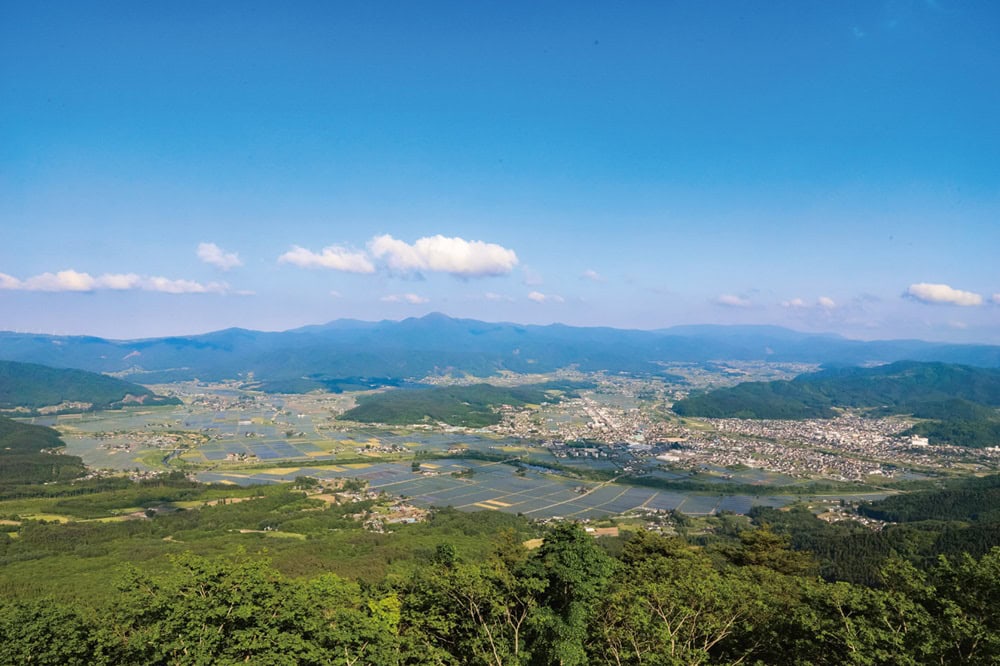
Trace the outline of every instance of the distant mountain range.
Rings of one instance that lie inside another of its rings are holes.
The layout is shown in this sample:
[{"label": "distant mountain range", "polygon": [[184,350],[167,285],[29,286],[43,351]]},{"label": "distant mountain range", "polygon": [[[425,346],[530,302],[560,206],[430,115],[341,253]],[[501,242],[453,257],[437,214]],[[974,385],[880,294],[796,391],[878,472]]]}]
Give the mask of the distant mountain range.
[{"label": "distant mountain range", "polygon": [[294,382],[300,387],[333,385],[347,377],[350,385],[365,384],[368,378],[378,378],[374,383],[452,372],[489,376],[503,370],[541,373],[573,365],[583,371],[603,370],[647,375],[664,374],[663,362],[704,362],[716,360],[760,360],[854,365],[908,359],[1000,368],[1000,346],[944,344],[916,340],[860,341],[827,334],[808,334],[771,326],[684,326],[652,331],[485,322],[431,314],[401,321],[366,322],[343,320],[281,332],[262,332],[235,328],[200,335],[121,341],[93,337],[0,333],[0,359],[119,374],[144,383],[189,379],[213,380],[243,378],[266,382]]}]

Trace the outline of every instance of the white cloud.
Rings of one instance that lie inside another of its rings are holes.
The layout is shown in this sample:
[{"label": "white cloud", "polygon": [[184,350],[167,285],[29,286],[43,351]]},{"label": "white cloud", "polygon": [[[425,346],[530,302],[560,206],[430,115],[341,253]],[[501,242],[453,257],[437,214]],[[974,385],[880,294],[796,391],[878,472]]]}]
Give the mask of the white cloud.
[{"label": "white cloud", "polygon": [[326,247],[319,253],[315,253],[305,248],[295,245],[291,250],[281,255],[278,259],[279,263],[288,263],[305,268],[323,268],[347,272],[369,274],[375,272],[375,267],[364,252],[354,251],[335,245]]},{"label": "white cloud", "polygon": [[331,290],[329,293],[330,296],[334,298],[342,298],[342,293],[336,290]]},{"label": "white cloud", "polygon": [[750,300],[733,294],[723,294],[715,299],[715,303],[726,307],[745,308],[750,307],[752,304]]},{"label": "white cloud", "polygon": [[88,274],[69,269],[54,273],[48,272],[28,278],[23,281],[23,289],[30,291],[62,292],[66,291],[77,292],[93,291],[97,282],[93,277]]},{"label": "white cloud", "polygon": [[112,290],[116,291],[137,290],[176,294],[197,293],[227,293],[228,287],[223,283],[210,283],[206,285],[195,281],[160,277],[145,277],[135,274],[105,274],[95,277],[87,273],[69,269],[53,273],[47,272],[21,280],[6,274],[0,274],[0,289],[11,290],[51,292],[88,292],[100,290]]},{"label": "white cloud", "polygon": [[206,263],[217,267],[225,271],[243,265],[237,253],[233,253],[227,252],[214,243],[201,242],[198,246],[197,251],[197,255],[200,260]]},{"label": "white cloud", "polygon": [[457,237],[451,238],[440,235],[421,238],[411,245],[386,234],[372,238],[368,246],[372,256],[383,261],[393,271],[408,273],[428,271],[446,273],[459,277],[483,277],[509,274],[518,263],[516,252],[499,245],[476,240],[470,241]]},{"label": "white cloud", "polygon": [[127,290],[139,288],[143,279],[139,275],[131,274],[107,274],[103,275],[97,279],[97,284],[102,288],[114,290]]},{"label": "white cloud", "polygon": [[514,300],[512,297],[505,295],[492,292],[487,292],[482,296],[485,300],[493,302],[513,302]]},{"label": "white cloud", "polygon": [[943,284],[917,283],[909,286],[904,295],[919,301],[930,304],[948,304],[962,306],[977,306],[983,303],[983,297],[976,293],[955,289],[948,285]]},{"label": "white cloud", "polygon": [[[785,308],[799,310],[804,310],[812,307],[801,298],[796,297],[785,301],[781,301],[780,305]],[[815,307],[823,310],[830,311],[837,308],[837,303],[831,298],[827,296],[820,296],[815,303]]]},{"label": "white cloud", "polygon": [[544,303],[549,302],[560,303],[564,303],[564,298],[558,295],[551,294],[549,295],[536,291],[532,291],[527,296],[528,299],[538,303]]},{"label": "white cloud", "polygon": [[7,274],[0,273],[0,290],[17,290],[22,288],[22,284],[20,280]]},{"label": "white cloud", "polygon": [[543,284],[544,280],[539,272],[527,266],[525,266],[522,271],[522,283],[527,286],[538,286]]},{"label": "white cloud", "polygon": [[596,271],[592,269],[587,269],[582,273],[581,277],[587,279],[597,282],[603,282],[605,279],[601,274]]},{"label": "white cloud", "polygon": [[380,301],[388,303],[398,303],[421,304],[429,302],[429,299],[413,293],[408,293],[404,294],[394,294],[381,297]]},{"label": "white cloud", "polygon": [[[996,293],[992,295],[991,299],[992,303],[1000,305],[1000,293]],[[0,275],[0,283],[2,283],[2,280],[4,276]]]},{"label": "white cloud", "polygon": [[213,293],[224,293],[227,289],[226,285],[219,283],[211,283],[204,285],[195,281],[179,279],[170,279],[162,277],[149,277],[142,280],[140,288],[144,290],[172,294]]}]

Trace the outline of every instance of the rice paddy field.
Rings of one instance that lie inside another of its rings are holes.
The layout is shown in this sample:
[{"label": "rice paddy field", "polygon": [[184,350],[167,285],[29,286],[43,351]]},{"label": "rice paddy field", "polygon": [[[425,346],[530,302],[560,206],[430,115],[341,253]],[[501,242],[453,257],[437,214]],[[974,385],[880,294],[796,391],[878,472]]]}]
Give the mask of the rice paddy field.
[{"label": "rice paddy field", "polygon": [[[613,483],[582,481],[533,469],[520,472],[513,465],[456,458],[422,463],[420,471],[412,470],[410,463],[375,463],[233,472],[207,472],[197,475],[201,481],[243,484],[288,482],[303,474],[323,479],[347,477],[366,479],[371,488],[402,497],[419,506],[450,506],[463,510],[496,510],[539,518],[598,518],[618,515],[636,510],[678,510],[691,515],[706,515],[725,510],[744,514],[754,505],[781,507],[799,498],[786,496],[755,496],[672,492]],[[452,475],[472,470],[472,474]]]},{"label": "rice paddy field", "polygon": [[549,450],[528,442],[492,438],[486,435],[420,430],[346,430],[320,410],[306,411],[299,405],[286,406],[276,395],[268,401],[219,410],[189,405],[37,418],[31,422],[59,428],[70,454],[79,455],[91,467],[123,470],[160,468],[175,456],[199,469],[196,476],[200,481],[242,485],[286,482],[302,476],[330,479],[348,477],[365,479],[372,489],[403,497],[419,506],[450,506],[464,510],[494,510],[541,518],[601,518],[639,510],[678,510],[693,516],[728,511],[744,514],[756,505],[779,507],[804,498],[795,496],[737,495],[725,492],[730,484],[786,485],[802,481],[759,470],[705,469],[695,473],[657,470],[651,473],[666,480],[696,479],[718,484],[718,492],[674,492],[607,482],[587,481],[554,472],[543,467],[468,459],[461,456],[425,460],[415,472],[411,463],[419,452],[440,456],[465,450],[493,455],[528,456],[536,460],[550,459],[565,467],[614,468],[612,461],[553,458]]}]

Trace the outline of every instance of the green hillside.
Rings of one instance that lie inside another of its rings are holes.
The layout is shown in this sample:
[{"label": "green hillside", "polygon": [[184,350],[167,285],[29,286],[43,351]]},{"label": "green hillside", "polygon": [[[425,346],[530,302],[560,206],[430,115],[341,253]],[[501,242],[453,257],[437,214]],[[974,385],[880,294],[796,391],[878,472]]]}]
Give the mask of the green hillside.
[{"label": "green hillside", "polygon": [[693,396],[675,403],[674,411],[680,415],[719,418],[780,419],[829,418],[835,415],[834,407],[869,409],[873,415],[906,414],[929,421],[917,424],[911,432],[961,446],[983,447],[1000,444],[1000,417],[996,409],[1000,404],[1000,370],[949,364],[903,361],[873,368],[837,368],[800,376],[790,381],[750,382]]},{"label": "green hillside", "polygon": [[499,423],[502,417],[495,409],[501,405],[520,406],[558,400],[562,390],[572,390],[579,386],[575,384],[544,384],[515,387],[499,387],[484,383],[467,386],[453,386],[418,389],[406,389],[394,390],[362,397],[358,401],[359,405],[338,417],[343,420],[400,425],[431,422],[442,422],[450,425],[469,427],[482,427]]},{"label": "green hillside", "polygon": [[0,410],[12,410],[20,407],[32,411],[45,407],[73,403],[81,404],[59,411],[80,411],[115,408],[131,404],[153,405],[180,404],[176,398],[158,396],[145,387],[110,376],[74,369],[54,368],[38,364],[0,361]]},{"label": "green hillside", "polygon": [[46,427],[25,424],[0,416],[0,490],[5,489],[9,486],[72,479],[81,475],[85,472],[82,460],[78,457],[48,452],[65,446],[56,431]]}]

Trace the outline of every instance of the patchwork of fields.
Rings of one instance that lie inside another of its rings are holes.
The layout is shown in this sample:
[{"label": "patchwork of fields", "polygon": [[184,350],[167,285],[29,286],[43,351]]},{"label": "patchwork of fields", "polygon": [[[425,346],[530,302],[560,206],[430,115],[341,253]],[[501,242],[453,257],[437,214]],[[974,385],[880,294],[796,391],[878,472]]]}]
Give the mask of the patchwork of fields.
[{"label": "patchwork of fields", "polygon": [[[381,463],[265,470],[260,472],[206,472],[197,477],[204,481],[244,484],[284,482],[305,474],[319,478],[355,477],[367,480],[371,488],[406,497],[408,501],[421,506],[450,506],[464,510],[488,509],[521,514],[537,518],[597,518],[617,515],[634,510],[678,510],[691,515],[702,515],[724,511],[746,513],[754,505],[781,507],[800,498],[790,496],[714,495],[665,491],[621,484],[583,481],[532,470],[519,474],[514,466],[501,463],[488,463],[455,458],[424,463],[419,472],[413,471],[409,463]],[[472,475],[452,476],[472,469]]]},{"label": "patchwork of fields", "polygon": [[[574,478],[538,466],[524,465],[520,469],[510,464],[455,457],[422,461],[419,472],[411,468],[415,453],[441,455],[457,449],[515,457],[524,453],[543,461],[551,452],[526,441],[500,440],[475,434],[376,430],[346,431],[332,429],[323,415],[284,411],[278,420],[273,408],[207,410],[184,406],[39,418],[32,421],[60,428],[70,454],[79,455],[92,467],[118,469],[151,469],[173,456],[202,467],[196,476],[201,481],[244,485],[292,481],[300,475],[326,479],[349,477],[366,479],[372,489],[403,497],[420,506],[450,506],[464,510],[494,510],[541,518],[600,518],[638,510],[678,510],[690,515],[703,515],[725,511],[745,514],[754,505],[780,507],[798,500],[802,496],[727,494],[726,487],[732,483],[777,486],[802,482],[782,475],[750,469],[727,475],[725,469],[707,470],[699,478],[718,485],[718,492],[679,492]],[[558,459],[560,465],[583,468],[614,468],[607,460]],[[651,474],[668,481],[689,478],[688,473],[657,470]],[[372,463],[357,463],[359,456],[371,457]],[[183,446],[170,443],[177,437],[185,438]],[[865,495],[852,498],[874,499],[883,495]],[[349,464],[338,464],[338,459],[354,461]]]}]

